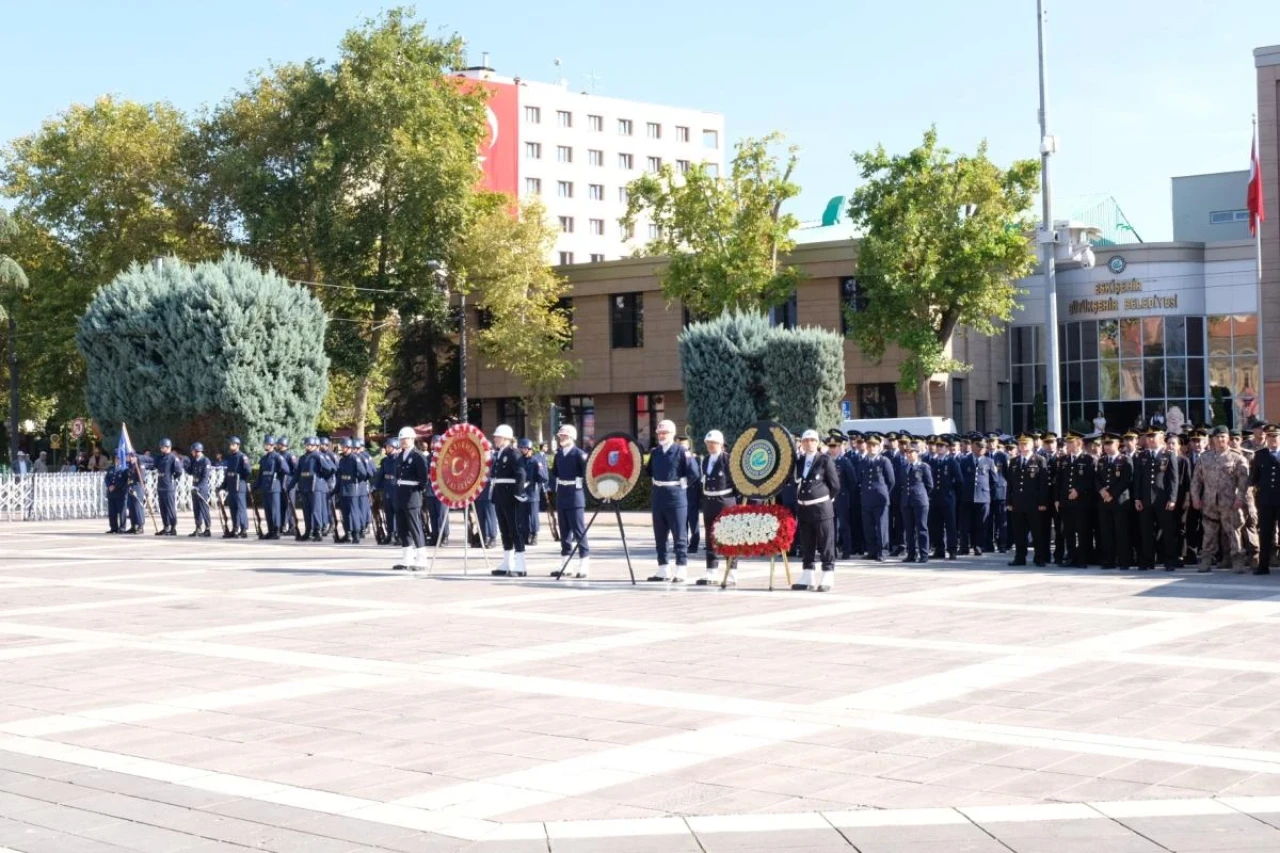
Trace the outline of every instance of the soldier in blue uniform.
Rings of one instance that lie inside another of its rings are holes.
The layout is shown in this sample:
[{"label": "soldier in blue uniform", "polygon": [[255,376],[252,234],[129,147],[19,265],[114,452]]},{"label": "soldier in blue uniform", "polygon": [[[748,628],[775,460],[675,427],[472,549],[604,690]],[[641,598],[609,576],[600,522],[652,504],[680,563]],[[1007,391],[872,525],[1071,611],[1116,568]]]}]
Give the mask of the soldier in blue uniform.
[{"label": "soldier in blue uniform", "polygon": [[108,533],[117,534],[125,532],[124,523],[126,496],[128,481],[127,474],[124,468],[111,467],[106,471],[105,482],[107,493],[109,528]]},{"label": "soldier in blue uniform", "polygon": [[342,439],[339,445],[341,455],[338,461],[337,472],[337,501],[344,529],[342,537],[337,541],[345,543],[359,544],[363,531],[360,521],[359,494],[359,484],[367,481],[367,472],[358,453],[356,442],[350,438]]},{"label": "soldier in blue uniform", "polygon": [[890,507],[890,496],[895,483],[892,462],[881,454],[882,437],[876,433],[867,437],[868,453],[857,465],[857,481],[861,499],[862,525],[867,548],[866,557],[881,562],[886,562],[888,551],[888,519]]},{"label": "soldier in blue uniform", "polygon": [[145,506],[144,473],[139,465],[137,453],[130,451],[126,458],[127,466],[125,470],[126,508],[130,526],[126,532],[132,534],[141,534],[145,526]]},{"label": "soldier in blue uniform", "polygon": [[988,454],[994,465],[990,510],[985,541],[987,551],[995,550],[1004,554],[1007,550],[1007,515],[1006,510],[1007,488],[1007,474],[1009,455],[1000,445],[1000,436],[996,433],[987,433]]},{"label": "soldier in blue uniform", "polygon": [[226,493],[226,503],[231,522],[231,528],[223,534],[223,538],[247,538],[247,493],[251,471],[250,463],[247,456],[240,450],[241,442],[240,437],[232,436],[228,443],[228,452],[224,460],[224,478],[218,489]]},{"label": "soldier in blue uniform", "polygon": [[1161,561],[1166,571],[1174,571],[1176,567],[1176,526],[1178,522],[1175,513],[1180,487],[1179,479],[1180,469],[1177,461],[1164,445],[1162,428],[1150,428],[1146,434],[1149,453],[1140,468],[1141,475],[1135,481],[1135,504],[1139,513],[1141,557],[1138,568],[1142,570],[1154,570],[1158,543]]},{"label": "soldier in blue uniform", "polygon": [[[698,468],[700,481],[701,510],[707,534],[705,557],[706,572],[696,585],[711,585],[717,581],[718,559],[711,534],[716,519],[724,509],[737,505],[738,498],[730,478],[728,458],[724,451],[724,437],[720,430],[710,430],[704,438],[707,454],[705,460],[701,461]],[[736,571],[730,571],[726,582],[728,586],[736,586]]]},{"label": "soldier in blue uniform", "polygon": [[930,552],[928,525],[929,505],[929,495],[933,488],[932,468],[919,458],[919,447],[916,442],[908,442],[904,456],[903,477],[899,493],[901,522],[905,535],[906,556],[902,562],[928,563]]},{"label": "soldier in blue uniform", "polygon": [[397,491],[395,501],[397,512],[397,527],[403,549],[401,562],[392,567],[397,570],[416,571],[426,566],[427,552],[422,513],[424,493],[430,490],[428,460],[416,447],[416,432],[413,427],[405,426],[398,433],[401,451],[398,466]]},{"label": "soldier in blue uniform", "polygon": [[292,486],[298,461],[297,456],[290,449],[289,439],[285,436],[277,437],[275,450],[280,460],[282,472],[282,486],[283,490],[280,497],[281,509],[281,524],[278,532],[283,536],[297,535],[296,500]]},{"label": "soldier in blue uniform", "polygon": [[841,493],[848,491],[849,512],[851,539],[850,556],[856,557],[866,553],[867,547],[862,519],[861,496],[857,481],[857,470],[859,462],[866,456],[865,437],[862,432],[854,430],[847,433],[850,440],[849,463],[844,469],[838,469],[841,481]]},{"label": "soldier in blue uniform", "polygon": [[490,482],[493,489],[493,502],[496,509],[503,553],[502,562],[491,573],[498,576],[526,577],[525,550],[527,533],[525,504],[527,500],[527,471],[524,461],[514,443],[514,433],[510,425],[502,424],[495,429],[493,436],[495,451]]},{"label": "soldier in blue uniform", "polygon": [[334,512],[336,508],[334,497],[336,493],[337,455],[333,450],[336,444],[327,437],[317,437],[317,452],[327,463],[322,474],[316,474],[317,478],[323,482],[324,491],[319,502],[320,526],[319,530],[320,536],[326,536],[330,534],[337,522]]},{"label": "soldier in blue uniform", "polygon": [[934,453],[928,462],[933,470],[934,488],[930,498],[930,537],[934,559],[957,560],[958,537],[957,532],[956,507],[962,476],[958,462],[949,451],[951,443],[948,435],[937,436],[934,446]]},{"label": "soldier in blue uniform", "polygon": [[[498,526],[497,513],[493,501],[493,487],[492,482],[486,482],[485,487],[476,498],[472,507],[481,539],[482,546],[487,549],[494,548],[498,542]],[[491,473],[496,451],[490,450],[489,458],[485,461]]]},{"label": "soldier in blue uniform", "polygon": [[336,473],[336,465],[330,459],[328,454],[322,451],[320,439],[316,437],[307,437],[305,444],[305,451],[299,462],[295,486],[304,506],[304,528],[300,539],[319,541],[323,535],[328,499],[330,492],[329,481]]},{"label": "soldier in blue uniform", "polygon": [[182,460],[172,452],[172,441],[168,438],[162,438],[159,447],[159,453],[154,459],[154,467],[157,472],[156,498],[162,526],[161,530],[155,531],[155,535],[176,536],[176,526],[177,512],[176,503],[178,484],[183,472]]},{"label": "soldier in blue uniform", "polygon": [[962,511],[959,519],[960,539],[960,553],[982,555],[995,477],[995,462],[986,455],[986,448],[980,436],[970,435],[970,452],[962,457],[959,463],[961,471],[960,507]]},{"label": "soldier in blue uniform", "polygon": [[534,452],[534,445],[531,439],[521,438],[518,444],[526,474],[524,510],[526,517],[527,545],[535,547],[538,543],[538,536],[540,525],[541,496],[548,482],[548,474],[544,458]]},{"label": "soldier in blue uniform", "polygon": [[[792,586],[793,590],[831,591],[834,585],[835,553],[834,528],[834,500],[840,489],[840,479],[834,463],[829,456],[818,452],[819,435],[815,429],[803,432],[791,479],[796,483],[797,519],[803,569],[800,577]],[[815,557],[821,561],[821,577],[815,585],[814,579]]]},{"label": "soldier in blue uniform", "polygon": [[1082,452],[1082,435],[1076,432],[1068,432],[1066,438],[1066,453],[1058,462],[1058,475],[1054,486],[1056,507],[1062,520],[1062,533],[1064,540],[1064,559],[1068,565],[1078,568],[1086,568],[1091,542],[1091,520],[1094,513],[1094,497],[1097,491],[1096,475],[1097,467],[1096,460],[1091,456]]},{"label": "soldier in blue uniform", "polygon": [[[645,472],[652,480],[651,512],[659,571],[647,580],[655,582],[669,581],[683,584],[687,578],[687,480],[697,475],[697,470],[691,467],[687,452],[674,442],[675,426],[671,420],[659,421],[655,431],[657,442],[645,463]],[[676,565],[673,573],[668,566],[667,539],[669,535],[673,538]]]},{"label": "soldier in blue uniform", "polygon": [[[574,542],[579,543],[577,568],[565,568],[565,577],[586,578],[589,574],[589,560],[590,550],[586,532],[585,511],[585,478],[587,470],[587,454],[576,446],[577,430],[573,425],[565,424],[559,428],[556,438],[559,446],[553,458],[551,476],[555,484],[555,498],[558,524],[561,536],[561,558],[568,557],[573,551]],[[551,576],[558,577],[560,573],[558,568]]]},{"label": "soldier in blue uniform", "polygon": [[1098,499],[1098,515],[1100,562],[1103,569],[1129,569],[1130,549],[1129,505],[1133,471],[1130,459],[1119,452],[1120,436],[1114,433],[1103,433],[1103,454],[1097,465],[1095,482]]},{"label": "soldier in blue uniform", "polygon": [[370,454],[368,446],[362,441],[356,439],[355,452],[363,476],[357,480],[357,506],[359,510],[359,522],[358,526],[361,538],[367,536],[372,523],[372,508],[371,485],[377,473],[376,467]]},{"label": "soldier in blue uniform", "polygon": [[399,535],[396,525],[395,497],[396,493],[396,480],[398,476],[398,457],[395,439],[389,436],[385,439],[384,454],[379,463],[376,482],[381,498],[381,511],[387,540],[386,544],[399,543]]},{"label": "soldier in blue uniform", "polygon": [[1259,559],[1257,567],[1253,571],[1254,575],[1270,575],[1270,563],[1274,554],[1277,529],[1280,525],[1280,428],[1273,423],[1265,426],[1265,447],[1255,450],[1250,467],[1250,482],[1254,487],[1259,519]]},{"label": "soldier in blue uniform", "polygon": [[212,463],[204,456],[202,443],[196,442],[190,446],[190,457],[184,461],[184,471],[191,477],[192,505],[195,529],[188,536],[207,538],[211,536],[210,527],[211,513],[209,505]]},{"label": "soldier in blue uniform", "polygon": [[906,551],[906,534],[903,524],[903,518],[900,509],[902,505],[902,495],[906,480],[907,457],[906,450],[911,437],[907,431],[900,433],[889,433],[886,437],[887,441],[884,455],[890,460],[894,471],[894,484],[890,496],[889,553],[891,558],[902,556]]},{"label": "soldier in blue uniform", "polygon": [[284,484],[285,464],[276,451],[276,438],[268,434],[263,441],[264,452],[259,461],[256,489],[260,496],[259,501],[266,523],[266,532],[259,535],[261,539],[275,540],[280,538],[282,488]]},{"label": "soldier in blue uniform", "polygon": [[[700,540],[700,501],[701,487],[700,480],[696,477],[691,477],[687,485],[686,492],[687,518],[686,522],[687,528],[688,553],[692,554],[697,552]],[[699,458],[692,451],[690,438],[686,435],[681,435],[677,441],[687,455],[690,469],[694,471],[699,470]]]}]

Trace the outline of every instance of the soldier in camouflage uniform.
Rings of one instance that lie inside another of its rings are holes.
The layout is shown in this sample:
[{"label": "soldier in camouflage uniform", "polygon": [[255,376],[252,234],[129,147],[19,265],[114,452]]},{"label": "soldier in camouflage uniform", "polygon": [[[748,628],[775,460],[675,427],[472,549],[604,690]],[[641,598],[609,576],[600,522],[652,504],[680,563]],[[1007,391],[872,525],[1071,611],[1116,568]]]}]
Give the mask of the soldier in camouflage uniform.
[{"label": "soldier in camouflage uniform", "polygon": [[1216,557],[1219,564],[1226,565],[1220,552],[1219,533],[1226,536],[1231,567],[1242,573],[1245,569],[1240,534],[1249,480],[1249,465],[1242,453],[1230,447],[1227,427],[1220,426],[1213,429],[1211,450],[1200,456],[1192,480],[1191,495],[1194,507],[1202,513],[1203,537],[1203,551],[1200,572],[1207,572],[1210,568],[1209,558]]}]

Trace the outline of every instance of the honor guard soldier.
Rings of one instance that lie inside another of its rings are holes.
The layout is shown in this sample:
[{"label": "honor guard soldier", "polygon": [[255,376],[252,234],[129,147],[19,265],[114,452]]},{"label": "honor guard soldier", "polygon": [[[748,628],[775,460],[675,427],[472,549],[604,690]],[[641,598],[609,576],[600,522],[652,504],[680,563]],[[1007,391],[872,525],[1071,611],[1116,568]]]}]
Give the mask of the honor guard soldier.
[{"label": "honor guard soldier", "polygon": [[493,488],[493,502],[496,511],[503,552],[502,562],[491,573],[497,576],[524,577],[528,574],[525,559],[526,534],[527,471],[524,461],[514,444],[514,434],[510,425],[502,424],[495,429],[493,436],[495,451],[490,482]]},{"label": "honor guard soldier", "polygon": [[305,451],[299,462],[295,486],[304,506],[304,529],[301,535],[302,540],[320,541],[327,516],[327,507],[330,490],[329,480],[336,474],[336,465],[321,448],[319,437],[307,437],[305,444]]},{"label": "honor guard soldier", "polygon": [[376,467],[370,452],[371,447],[376,449],[376,444],[367,445],[362,441],[357,440],[356,453],[363,472],[363,478],[358,481],[358,503],[360,511],[360,524],[361,538],[367,535],[372,524],[372,495],[371,490],[373,481],[377,473]]},{"label": "honor guard soldier", "polygon": [[298,462],[297,456],[290,449],[289,439],[284,436],[279,436],[276,443],[276,452],[280,459],[283,474],[282,481],[283,490],[281,496],[281,525],[278,532],[283,536],[297,534],[296,504],[292,487]]},{"label": "honor guard soldier", "polygon": [[188,536],[207,538],[211,536],[210,528],[211,514],[209,505],[212,463],[204,456],[202,443],[196,442],[190,446],[190,457],[184,461],[184,471],[191,477],[192,505],[195,529]]},{"label": "honor guard soldier", "polygon": [[153,466],[157,472],[156,498],[162,526],[161,530],[155,531],[155,535],[176,536],[176,528],[177,508],[176,503],[178,484],[183,473],[183,465],[181,459],[172,452],[172,441],[168,438],[162,438],[159,447],[159,454],[155,457]]},{"label": "honor guard soldier", "polygon": [[987,454],[982,435],[970,434],[970,452],[964,455],[958,463],[961,471],[960,516],[958,523],[960,534],[960,551],[967,555],[971,553],[981,557],[986,539],[995,476],[995,463]]},{"label": "honor guard soldier", "polygon": [[397,489],[396,482],[398,475],[398,457],[395,438],[388,436],[385,440],[383,456],[379,464],[376,483],[381,495],[381,509],[388,544],[399,543],[399,537],[396,521],[395,498]]},{"label": "honor guard soldier", "polygon": [[125,532],[124,521],[126,507],[128,480],[126,469],[113,466],[106,471],[105,484],[107,491],[109,526],[108,533],[117,534]]},{"label": "honor guard soldier", "polygon": [[[730,478],[728,459],[724,451],[724,437],[720,430],[710,430],[703,441],[707,449],[706,458],[699,463],[700,480],[701,510],[706,532],[705,575],[697,581],[697,585],[710,585],[715,583],[718,565],[712,533],[715,520],[724,509],[738,505],[737,496]],[[731,570],[725,585],[736,586],[736,572]]]},{"label": "honor guard soldier", "polygon": [[1021,434],[1017,439],[1018,453],[1009,463],[1008,508],[1011,515],[1012,534],[1015,556],[1009,566],[1027,566],[1028,536],[1033,540],[1035,565],[1042,568],[1046,565],[1049,555],[1045,517],[1051,493],[1048,471],[1048,462],[1044,456],[1033,452],[1034,439],[1033,435]]},{"label": "honor guard soldier", "polygon": [[1156,561],[1157,534],[1159,538],[1160,559],[1166,571],[1175,571],[1176,517],[1175,511],[1180,490],[1179,476],[1180,470],[1177,461],[1164,445],[1162,429],[1152,427],[1147,433],[1148,450],[1141,477],[1134,483],[1135,503],[1139,514],[1141,553],[1139,570],[1154,570]]},{"label": "honor guard soldier", "polygon": [[[800,454],[796,460],[792,479],[796,484],[797,519],[803,570],[800,579],[792,585],[792,590],[809,590],[830,591],[834,585],[835,553],[834,500],[840,489],[840,479],[833,460],[818,450],[819,436],[816,430],[810,429],[803,432],[800,443]],[[821,561],[821,577],[815,585],[814,579],[815,556]]]},{"label": "honor guard soldier", "polygon": [[397,528],[403,550],[401,562],[392,567],[396,570],[418,571],[426,566],[426,543],[422,514],[424,492],[430,488],[428,463],[426,458],[415,446],[417,436],[413,427],[405,426],[399,432],[400,452],[395,503],[397,514]]},{"label": "honor guard soldier", "polygon": [[952,442],[949,435],[939,435],[934,445],[934,454],[928,462],[933,469],[934,487],[930,497],[930,537],[934,559],[957,560],[958,537],[957,522],[957,504],[962,477],[958,460],[950,451]]},{"label": "honor guard soldier", "polygon": [[1066,455],[1060,460],[1055,485],[1055,504],[1061,521],[1064,544],[1064,563],[1076,568],[1085,568],[1092,542],[1091,521],[1094,512],[1093,499],[1097,489],[1096,477],[1097,465],[1093,457],[1082,452],[1083,436],[1075,431],[1066,434]]},{"label": "honor guard soldier", "polygon": [[877,433],[867,437],[868,453],[857,465],[857,480],[861,501],[862,525],[867,549],[866,556],[879,562],[887,562],[889,522],[890,495],[895,483],[892,463],[881,454],[882,438]]},{"label": "honor guard soldier", "polygon": [[1259,518],[1260,553],[1258,565],[1252,574],[1259,575],[1270,575],[1270,563],[1274,554],[1277,530],[1280,526],[1280,427],[1272,424],[1264,427],[1265,447],[1255,450],[1251,470],[1251,482],[1254,486]]},{"label": "honor guard soldier", "polygon": [[1101,568],[1128,570],[1131,550],[1130,542],[1129,507],[1133,473],[1131,459],[1119,452],[1120,436],[1114,433],[1103,433],[1103,455],[1097,466],[1096,483],[1099,501],[1098,506],[1099,539]]},{"label": "honor guard soldier", "polygon": [[[655,430],[657,444],[651,451],[644,468],[652,483],[651,512],[659,571],[647,580],[654,582],[670,581],[674,583],[684,583],[687,578],[687,537],[688,527],[687,480],[697,475],[697,470],[691,467],[688,453],[674,442],[675,425],[671,420],[661,420]],[[668,569],[668,535],[673,539],[676,566],[673,573]]]},{"label": "honor guard soldier", "polygon": [[247,526],[248,522],[247,499],[249,480],[251,469],[248,457],[240,450],[241,442],[239,436],[232,436],[228,443],[228,453],[224,460],[224,478],[218,489],[226,493],[226,502],[231,521],[231,529],[223,534],[223,538],[247,538]]},{"label": "honor guard soldier", "polygon": [[[560,532],[561,558],[568,558],[573,551],[574,543],[578,543],[578,561],[576,569],[565,568],[565,577],[588,578],[590,552],[584,515],[585,507],[585,481],[588,454],[574,445],[577,439],[577,430],[573,425],[565,424],[559,428],[556,437],[558,448],[553,458],[551,475],[555,483],[555,500],[558,524]],[[558,568],[551,576],[559,577],[561,572]]]},{"label": "honor guard soldier", "polygon": [[358,443],[352,437],[342,440],[340,447],[342,454],[338,463],[337,474],[339,491],[337,497],[345,534],[337,541],[345,543],[359,544],[363,535],[363,527],[360,501],[361,483],[367,484],[369,475],[361,457]]},{"label": "honor guard soldier", "polygon": [[525,486],[525,500],[523,506],[526,518],[527,545],[535,547],[538,543],[538,536],[540,524],[541,499],[548,482],[548,474],[545,461],[540,455],[535,453],[534,443],[529,438],[521,438],[518,445],[526,475]]},{"label": "honor guard soldier", "polygon": [[256,487],[260,495],[260,502],[266,523],[266,532],[259,537],[270,540],[280,539],[282,489],[285,483],[285,464],[276,450],[276,438],[268,434],[264,439],[264,451],[259,461],[259,470]]},{"label": "honor guard soldier", "polygon": [[902,562],[927,563],[930,557],[930,548],[928,528],[929,496],[933,489],[932,468],[919,459],[919,447],[915,441],[907,443],[903,471],[903,480],[899,493],[901,522],[905,535],[906,558]]},{"label": "honor guard soldier", "polygon": [[[687,520],[686,518],[688,548],[687,553],[692,554],[697,552],[700,542],[700,493],[701,486],[699,478],[695,476],[689,478],[686,491]],[[682,435],[677,440],[677,444],[685,451],[691,471],[699,471],[699,458],[692,452],[691,441],[688,435]]]},{"label": "honor guard soldier", "polygon": [[126,485],[126,505],[130,526],[126,532],[132,534],[140,534],[144,531],[145,519],[145,503],[144,474],[139,464],[138,455],[130,450],[126,457],[127,467],[125,471]]}]

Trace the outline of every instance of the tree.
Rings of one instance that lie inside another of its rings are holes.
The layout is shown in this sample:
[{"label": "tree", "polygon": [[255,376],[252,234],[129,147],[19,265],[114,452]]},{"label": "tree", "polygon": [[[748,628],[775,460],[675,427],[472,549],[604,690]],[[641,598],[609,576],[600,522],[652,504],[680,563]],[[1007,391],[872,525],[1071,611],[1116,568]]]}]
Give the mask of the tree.
[{"label": "tree", "polygon": [[766,339],[761,380],[767,398],[769,415],[797,434],[811,428],[822,430],[841,423],[840,401],[846,396],[844,341],[839,333],[819,328],[788,329],[775,327]]},{"label": "tree", "polygon": [[486,367],[500,369],[519,379],[525,390],[522,399],[534,425],[539,425],[562,384],[575,372],[576,365],[566,353],[572,342],[572,324],[558,304],[570,288],[549,266],[546,259],[556,240],[556,232],[549,224],[544,206],[536,200],[522,204],[513,212],[510,197],[487,192],[476,197],[478,211],[456,250],[453,278],[460,288],[477,294],[477,306],[490,320],[477,334],[478,347]]},{"label": "tree", "polygon": [[188,265],[171,258],[159,265],[134,265],[97,293],[80,322],[75,339],[88,365],[88,404],[106,434],[127,422],[136,441],[144,447],[167,435],[182,447],[196,440],[221,440],[233,433],[248,436],[267,434],[303,435],[314,427],[326,391],[328,360],[322,347],[327,319],[320,304],[307,290],[232,253],[216,261]]},{"label": "tree", "polygon": [[857,266],[859,288],[866,304],[849,313],[851,337],[868,357],[878,362],[892,343],[904,351],[899,384],[915,392],[917,414],[932,414],[928,380],[935,374],[968,371],[972,367],[953,358],[948,351],[956,328],[962,324],[985,336],[994,336],[1012,318],[1018,292],[1013,282],[1034,268],[1034,253],[1026,234],[1033,229],[1023,220],[1038,187],[1039,162],[1019,159],[1004,171],[988,160],[985,140],[974,155],[951,156],[950,150],[938,146],[936,129],[929,128],[921,145],[905,155],[888,156],[882,147],[853,156],[865,183],[854,192],[849,207],[850,217],[862,233]]},{"label": "tree", "polygon": [[[10,414],[8,430],[10,462],[16,461],[19,417],[19,397],[17,347],[17,327],[13,312],[17,296],[28,288],[28,280],[22,267],[9,255],[0,253],[0,321],[8,320],[8,338],[10,393]],[[0,249],[17,235],[17,227],[6,210],[0,207]]]},{"label": "tree", "polygon": [[632,230],[642,216],[658,227],[658,236],[646,245],[642,254],[668,257],[668,264],[662,272],[662,292],[668,301],[680,300],[696,319],[708,319],[730,310],[766,310],[787,301],[799,280],[801,272],[780,260],[795,245],[791,235],[799,223],[793,215],[781,213],[781,206],[801,190],[791,179],[798,161],[797,147],[786,148],[784,166],[774,149],[784,138],[775,133],[760,139],[746,139],[737,143],[728,178],[720,178],[705,164],[692,164],[684,174],[677,174],[668,163],[655,174],[646,174],[628,184],[628,208],[620,223]]}]

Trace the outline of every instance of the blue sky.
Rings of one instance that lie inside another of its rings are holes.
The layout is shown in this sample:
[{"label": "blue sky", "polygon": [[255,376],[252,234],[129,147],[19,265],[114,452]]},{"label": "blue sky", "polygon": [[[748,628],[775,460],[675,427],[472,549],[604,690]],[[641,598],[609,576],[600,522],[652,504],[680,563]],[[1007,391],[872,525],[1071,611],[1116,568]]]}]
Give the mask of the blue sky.
[{"label": "blue sky", "polygon": [[[654,0],[636,4],[573,0],[539,4],[490,0],[484,3],[419,3],[419,12],[435,27],[467,37],[475,61],[484,50],[500,73],[550,81],[558,57],[571,86],[585,89],[592,73],[600,94],[724,112],[730,139],[780,130],[803,149],[798,179],[805,190],[792,209],[802,219],[817,218],[828,197],[847,193],[857,182],[849,152],[883,143],[890,151],[907,149],[932,122],[950,148],[971,150],[984,136],[997,163],[1037,155],[1035,0],[917,0],[913,4],[846,0],[796,4]],[[1280,42],[1280,3],[1134,0],[1083,5],[1051,0],[1049,40],[1051,129],[1061,140],[1052,175],[1059,214],[1092,195],[1114,196],[1147,241],[1170,238],[1170,176],[1247,168],[1251,114],[1256,107],[1252,48]],[[0,141],[29,132],[65,106],[109,91],[136,100],[167,100],[186,111],[215,103],[267,62],[333,56],[343,31],[389,4],[351,0],[220,0],[216,4],[64,0],[52,5],[0,0],[5,47],[0,53],[0,80],[6,80],[0,113]]]}]

